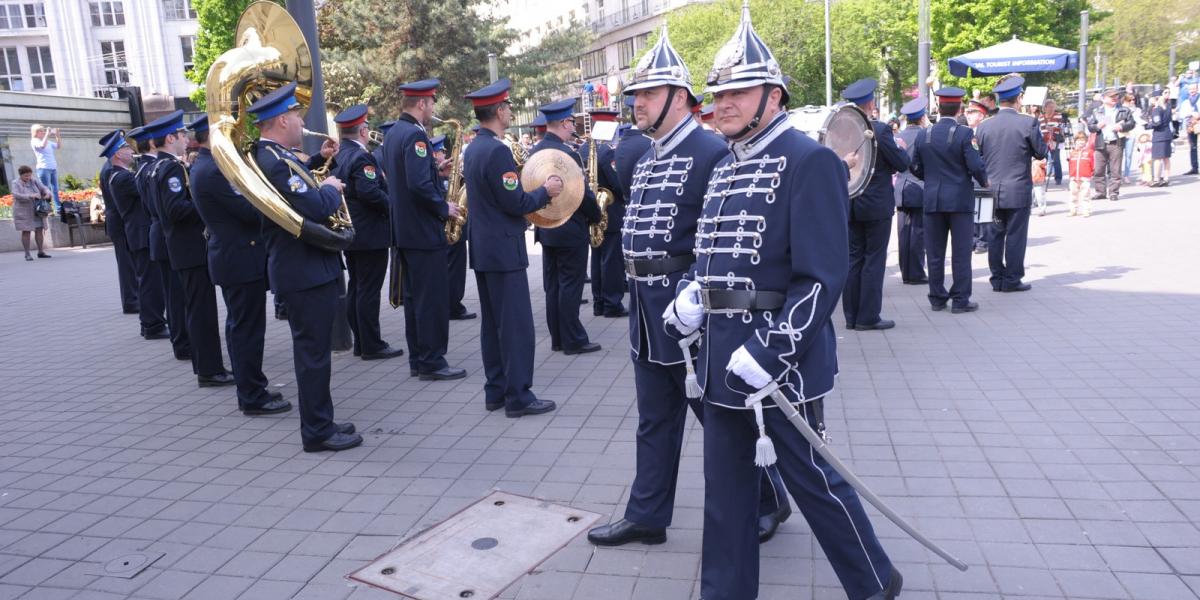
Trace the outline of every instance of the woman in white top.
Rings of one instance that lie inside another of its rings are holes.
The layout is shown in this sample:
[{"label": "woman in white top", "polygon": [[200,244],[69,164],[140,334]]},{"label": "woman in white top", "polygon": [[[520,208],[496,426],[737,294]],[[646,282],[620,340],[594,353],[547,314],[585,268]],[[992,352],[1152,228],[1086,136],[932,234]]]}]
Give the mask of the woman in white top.
[{"label": "woman in white top", "polygon": [[59,190],[55,152],[61,145],[61,138],[58,128],[49,128],[39,124],[33,124],[31,128],[31,145],[36,157],[36,174],[38,179],[51,190],[54,214],[61,214],[61,202],[59,196]]}]

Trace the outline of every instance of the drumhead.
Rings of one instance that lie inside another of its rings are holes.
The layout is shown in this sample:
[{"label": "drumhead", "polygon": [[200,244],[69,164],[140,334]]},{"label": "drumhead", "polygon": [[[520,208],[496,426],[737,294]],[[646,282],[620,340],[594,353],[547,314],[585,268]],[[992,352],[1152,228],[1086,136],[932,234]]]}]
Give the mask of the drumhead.
[{"label": "drumhead", "polygon": [[805,133],[818,142],[834,151],[838,156],[844,158],[854,152],[858,153],[859,161],[850,171],[848,186],[849,196],[853,198],[863,193],[873,173],[876,156],[876,147],[873,130],[869,118],[858,108],[851,104],[842,104],[834,107],[817,107],[811,106],[794,109],[789,112],[789,122],[797,129]]}]

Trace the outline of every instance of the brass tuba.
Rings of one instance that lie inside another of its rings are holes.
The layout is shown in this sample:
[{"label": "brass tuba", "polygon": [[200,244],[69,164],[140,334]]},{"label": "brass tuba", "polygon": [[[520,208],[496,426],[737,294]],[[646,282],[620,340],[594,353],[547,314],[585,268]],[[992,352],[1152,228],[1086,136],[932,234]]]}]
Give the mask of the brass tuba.
[{"label": "brass tuba", "polygon": [[589,154],[587,168],[589,189],[593,190],[601,215],[599,222],[592,224],[589,228],[590,245],[594,248],[598,248],[602,245],[605,232],[608,225],[607,208],[615,202],[615,195],[611,190],[599,186],[598,179],[598,149],[596,139],[593,134],[589,139]]},{"label": "brass tuba", "polygon": [[462,134],[463,128],[461,123],[454,119],[439,119],[435,117],[438,121],[450,125],[453,129],[452,137],[454,144],[453,150],[448,159],[451,163],[451,170],[448,178],[449,186],[446,197],[446,201],[459,205],[460,213],[458,217],[450,217],[445,224],[445,232],[448,244],[456,244],[463,235],[467,217],[467,208],[468,199],[463,172],[462,156],[464,141]]},{"label": "brass tuba", "polygon": [[343,251],[354,239],[354,230],[344,198],[341,207],[325,224],[311,221],[299,214],[282,194],[277,191],[259,168],[254,158],[254,141],[249,134],[250,116],[244,109],[266,94],[291,81],[298,82],[296,98],[306,106],[311,100],[312,62],[310,50],[297,24],[283,8],[273,2],[262,0],[249,5],[239,19],[236,35],[237,46],[218,57],[211,66],[206,81],[206,97],[210,128],[210,144],[213,158],[232,186],[266,217],[290,234],[309,244],[330,251]]}]

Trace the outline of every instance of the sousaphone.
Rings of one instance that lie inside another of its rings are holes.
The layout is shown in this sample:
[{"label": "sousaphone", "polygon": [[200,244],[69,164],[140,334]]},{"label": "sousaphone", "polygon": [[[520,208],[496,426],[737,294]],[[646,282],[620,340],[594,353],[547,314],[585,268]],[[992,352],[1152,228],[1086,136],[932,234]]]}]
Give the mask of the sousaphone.
[{"label": "sousaphone", "polygon": [[266,217],[290,234],[307,243],[331,251],[343,251],[354,239],[354,230],[344,203],[341,210],[323,223],[306,219],[293,208],[288,200],[272,186],[253,158],[254,142],[249,133],[250,116],[244,109],[263,96],[292,81],[297,82],[296,99],[307,107],[311,101],[313,68],[310,50],[299,27],[285,9],[273,2],[263,0],[252,4],[240,16],[235,38],[237,46],[222,54],[211,66],[206,81],[206,99],[210,128],[209,141],[215,162],[232,186]]}]

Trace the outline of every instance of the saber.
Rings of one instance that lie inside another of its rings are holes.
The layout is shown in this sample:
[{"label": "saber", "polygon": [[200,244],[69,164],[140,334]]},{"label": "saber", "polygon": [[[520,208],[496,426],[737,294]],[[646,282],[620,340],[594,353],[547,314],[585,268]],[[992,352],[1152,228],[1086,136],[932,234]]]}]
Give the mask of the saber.
[{"label": "saber", "polygon": [[824,441],[800,414],[779,389],[778,383],[773,383],[754,395],[760,398],[768,394],[795,428],[804,436],[809,443],[839,474],[843,476],[858,493],[890,520],[907,533],[914,539],[961,571],[968,571],[968,565],[920,533],[902,517],[896,513],[867,487],[845,464],[841,462]]}]

